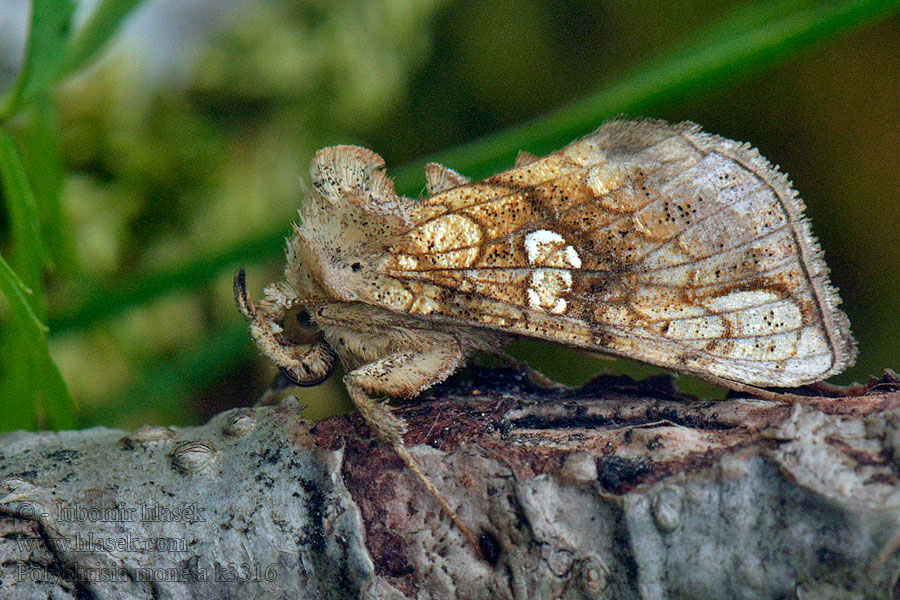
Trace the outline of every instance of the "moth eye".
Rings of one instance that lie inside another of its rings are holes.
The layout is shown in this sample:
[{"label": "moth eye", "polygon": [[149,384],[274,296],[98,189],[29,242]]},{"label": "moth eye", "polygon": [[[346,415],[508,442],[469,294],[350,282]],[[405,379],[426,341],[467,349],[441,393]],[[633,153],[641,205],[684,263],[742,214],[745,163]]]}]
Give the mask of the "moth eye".
[{"label": "moth eye", "polygon": [[323,337],[323,333],[312,320],[308,312],[305,308],[297,306],[290,309],[286,312],[282,322],[283,332],[283,337],[289,342],[300,345],[308,345],[316,343]]}]

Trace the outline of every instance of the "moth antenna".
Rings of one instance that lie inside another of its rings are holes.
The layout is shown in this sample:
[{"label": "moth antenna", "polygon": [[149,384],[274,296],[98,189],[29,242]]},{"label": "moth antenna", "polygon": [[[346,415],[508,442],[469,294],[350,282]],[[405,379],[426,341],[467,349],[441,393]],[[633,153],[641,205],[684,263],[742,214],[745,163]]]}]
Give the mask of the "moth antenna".
[{"label": "moth antenna", "polygon": [[256,311],[249,297],[246,286],[246,274],[244,268],[240,268],[236,273],[234,279],[233,287],[236,304],[239,310],[246,320],[253,321],[257,319]]}]

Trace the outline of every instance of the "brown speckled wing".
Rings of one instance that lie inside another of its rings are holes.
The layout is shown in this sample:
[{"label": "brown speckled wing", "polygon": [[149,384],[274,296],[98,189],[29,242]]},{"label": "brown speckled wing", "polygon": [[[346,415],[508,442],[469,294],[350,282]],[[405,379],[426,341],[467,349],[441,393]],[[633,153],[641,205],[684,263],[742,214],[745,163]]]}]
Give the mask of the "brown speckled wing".
[{"label": "brown speckled wing", "polygon": [[853,363],[856,348],[805,217],[802,204],[787,180],[751,147],[703,133],[693,124],[670,125],[656,121],[612,121],[582,140],[542,159],[520,161],[519,166],[479,182],[459,184],[420,202],[410,216],[414,225],[396,238],[380,269],[382,285],[364,300],[401,312],[492,328],[623,356],[663,366],[752,385],[792,386],[823,379]]}]

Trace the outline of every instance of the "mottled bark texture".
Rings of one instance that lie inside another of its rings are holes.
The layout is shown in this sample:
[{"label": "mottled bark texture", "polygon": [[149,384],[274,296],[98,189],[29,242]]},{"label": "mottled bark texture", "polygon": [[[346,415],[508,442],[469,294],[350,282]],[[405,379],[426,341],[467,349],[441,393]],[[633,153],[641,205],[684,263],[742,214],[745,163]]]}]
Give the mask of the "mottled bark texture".
[{"label": "mottled bark texture", "polygon": [[195,428],[146,428],[130,433],[101,428],[63,433],[17,433],[0,437],[0,595],[1,599],[260,598],[443,598],[739,599],[762,598],[896,598],[900,546],[900,381],[891,373],[846,397],[812,397],[804,403],[782,404],[745,398],[714,402],[681,396],[666,377],[637,383],[625,378],[601,377],[578,391],[539,389],[515,372],[475,370],[397,409],[412,424],[406,440],[435,482],[481,537],[481,561],[391,452],[375,441],[356,415],[332,418],[315,426],[302,418],[300,404],[290,398],[277,406],[228,411]]}]

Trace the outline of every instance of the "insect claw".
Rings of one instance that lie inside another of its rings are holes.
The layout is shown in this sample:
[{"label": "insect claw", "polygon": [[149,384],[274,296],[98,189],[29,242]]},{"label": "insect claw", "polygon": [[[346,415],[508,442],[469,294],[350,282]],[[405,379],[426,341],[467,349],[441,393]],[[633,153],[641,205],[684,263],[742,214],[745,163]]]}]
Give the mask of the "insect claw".
[{"label": "insect claw", "polygon": [[249,297],[246,286],[246,274],[244,268],[240,268],[235,274],[233,286],[236,304],[242,315],[249,321],[256,320],[256,311]]}]

